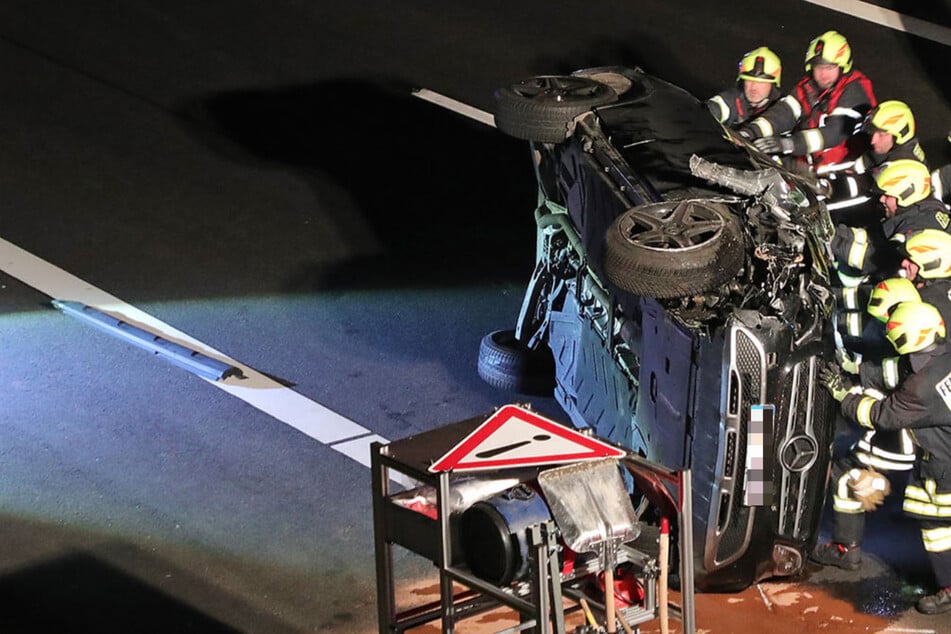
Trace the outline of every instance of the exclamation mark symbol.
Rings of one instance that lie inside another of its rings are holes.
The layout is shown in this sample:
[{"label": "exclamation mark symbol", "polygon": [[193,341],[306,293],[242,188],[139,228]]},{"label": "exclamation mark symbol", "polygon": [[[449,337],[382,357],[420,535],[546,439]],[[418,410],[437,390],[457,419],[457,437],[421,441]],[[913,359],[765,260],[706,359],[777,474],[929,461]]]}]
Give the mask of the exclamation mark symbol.
[{"label": "exclamation mark symbol", "polygon": [[535,441],[540,441],[538,442],[549,440],[552,436],[545,434],[537,434],[530,440],[526,440],[513,443],[493,449],[480,452],[474,455],[476,458],[485,459],[492,458],[502,454],[527,445]]}]

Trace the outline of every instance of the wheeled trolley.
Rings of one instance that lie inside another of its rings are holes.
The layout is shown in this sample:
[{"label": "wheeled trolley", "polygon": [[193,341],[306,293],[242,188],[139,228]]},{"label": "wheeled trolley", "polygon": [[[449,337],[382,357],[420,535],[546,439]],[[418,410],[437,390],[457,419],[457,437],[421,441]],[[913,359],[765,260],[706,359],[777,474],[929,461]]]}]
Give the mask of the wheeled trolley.
[{"label": "wheeled trolley", "polygon": [[[450,451],[487,420],[487,414],[384,445],[374,442],[371,455],[379,631],[383,634],[403,632],[440,618],[443,633],[453,633],[461,621],[504,606],[518,612],[520,624],[503,632],[531,631],[540,634],[565,634],[565,615],[587,607],[603,616],[605,607],[589,589],[600,568],[597,558],[565,552],[555,521],[540,510],[514,512],[505,508],[509,502],[496,502],[498,486],[512,486],[504,496],[530,498],[535,477],[551,465],[512,469],[484,470],[475,473],[450,470],[433,473],[429,469],[435,460]],[[650,507],[677,526],[681,604],[662,602],[661,573],[656,555],[656,534],[646,529],[642,540],[617,546],[615,562],[636,579],[640,595],[635,603],[617,609],[617,619],[634,632],[639,624],[667,615],[682,622],[684,634],[695,633],[690,471],[671,471],[636,456],[626,455],[617,462],[632,478],[635,492],[642,496],[641,510]],[[395,544],[431,561],[439,572],[440,600],[398,611],[395,602],[393,551]],[[484,540],[485,533],[492,537],[495,524],[501,527],[501,537]],[[480,487],[488,491],[477,502],[471,491]],[[477,552],[479,563],[473,570],[473,551],[484,547],[486,552]],[[488,533],[479,531],[488,522]]]}]

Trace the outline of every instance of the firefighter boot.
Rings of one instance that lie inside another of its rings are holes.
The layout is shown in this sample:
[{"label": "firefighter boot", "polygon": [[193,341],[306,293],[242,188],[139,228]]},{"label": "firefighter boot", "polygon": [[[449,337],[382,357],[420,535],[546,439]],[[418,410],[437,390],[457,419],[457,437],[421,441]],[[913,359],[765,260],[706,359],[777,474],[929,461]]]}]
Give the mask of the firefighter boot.
[{"label": "firefighter boot", "polygon": [[935,594],[923,597],[916,603],[916,609],[925,614],[940,614],[951,610],[951,587],[946,587],[941,589]]},{"label": "firefighter boot", "polygon": [[855,545],[848,546],[834,542],[827,542],[816,547],[810,555],[810,559],[815,562],[824,565],[829,565],[841,568],[847,570],[857,570],[861,564],[861,556],[859,547]]}]

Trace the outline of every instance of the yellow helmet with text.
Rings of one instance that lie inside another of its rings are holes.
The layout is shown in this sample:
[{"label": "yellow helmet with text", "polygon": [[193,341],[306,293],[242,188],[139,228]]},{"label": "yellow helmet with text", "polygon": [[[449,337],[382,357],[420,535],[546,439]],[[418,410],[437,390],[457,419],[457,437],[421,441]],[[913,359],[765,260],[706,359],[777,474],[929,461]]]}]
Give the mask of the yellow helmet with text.
[{"label": "yellow helmet with text", "polygon": [[886,324],[886,337],[892,344],[899,354],[907,354],[923,350],[935,343],[944,340],[946,333],[945,325],[939,311],[932,305],[922,302],[901,302],[893,309]]},{"label": "yellow helmet with text", "polygon": [[830,30],[813,39],[808,48],[805,59],[805,71],[810,72],[815,64],[825,63],[838,65],[843,73],[848,73],[852,68],[852,55],[851,48],[846,38],[836,31]]},{"label": "yellow helmet with text", "polygon": [[779,89],[781,78],[781,61],[777,54],[765,46],[748,51],[739,62],[738,80],[747,80],[766,83],[772,83]]},{"label": "yellow helmet with text", "polygon": [[951,277],[951,234],[939,229],[925,229],[909,236],[903,246],[908,257],[918,268],[918,276],[924,279],[937,279]]},{"label": "yellow helmet with text", "polygon": [[899,207],[907,207],[927,198],[931,192],[931,175],[926,165],[913,159],[899,159],[885,164],[877,176],[875,182],[878,190],[886,195],[895,197]]},{"label": "yellow helmet with text", "polygon": [[874,109],[870,111],[865,120],[865,129],[870,134],[876,130],[881,130],[894,136],[896,144],[902,145],[914,137],[916,130],[916,123],[912,112],[905,102],[894,100],[880,102]]},{"label": "yellow helmet with text", "polygon": [[899,303],[907,301],[921,301],[920,295],[912,282],[904,278],[889,278],[878,283],[871,292],[866,312],[884,323],[888,320],[890,310]]}]

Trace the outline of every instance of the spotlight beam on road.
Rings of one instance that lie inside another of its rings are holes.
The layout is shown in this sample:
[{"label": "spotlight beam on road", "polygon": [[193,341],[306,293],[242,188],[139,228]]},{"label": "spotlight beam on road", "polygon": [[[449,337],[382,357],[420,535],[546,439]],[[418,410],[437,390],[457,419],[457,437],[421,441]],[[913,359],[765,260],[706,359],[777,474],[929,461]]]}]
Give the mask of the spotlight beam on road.
[{"label": "spotlight beam on road", "polygon": [[163,339],[197,351],[228,366],[238,367],[241,376],[231,375],[220,380],[201,378],[207,383],[225,391],[316,440],[366,466],[370,467],[370,443],[375,442],[387,443],[385,438],[281,384],[269,377],[205,344],[54,265],[5,240],[0,239],[0,270],[60,302],[78,302],[147,331]]}]

